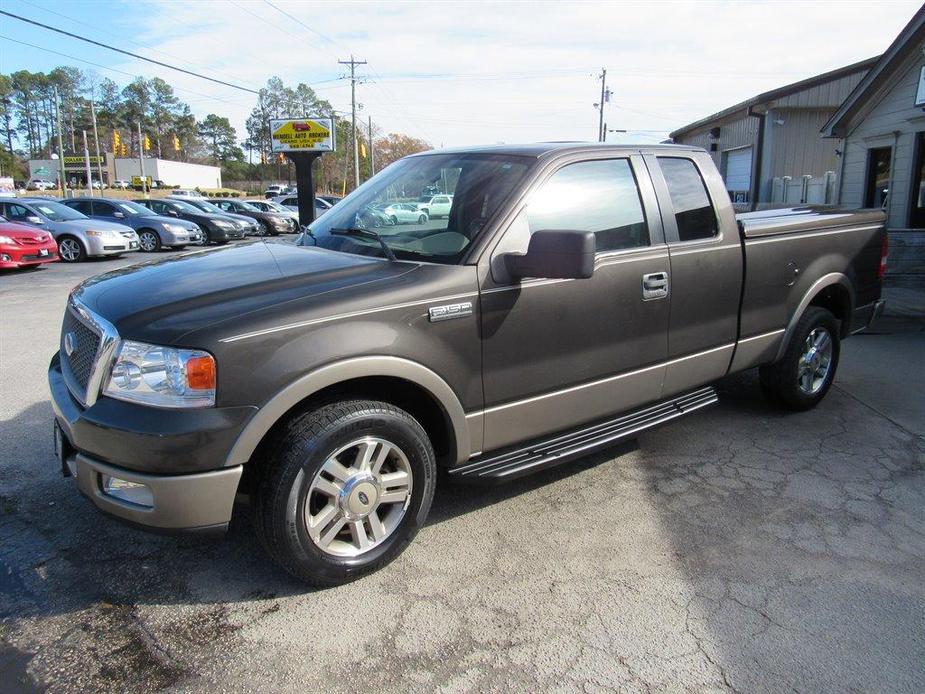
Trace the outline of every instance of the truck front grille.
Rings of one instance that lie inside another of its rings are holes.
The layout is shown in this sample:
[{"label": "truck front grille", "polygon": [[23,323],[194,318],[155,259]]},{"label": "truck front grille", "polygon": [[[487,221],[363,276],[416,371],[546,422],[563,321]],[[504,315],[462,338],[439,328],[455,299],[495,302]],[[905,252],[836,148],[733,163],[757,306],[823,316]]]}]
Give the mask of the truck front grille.
[{"label": "truck front grille", "polygon": [[[75,393],[83,399],[95,361],[101,340],[101,336],[80,320],[70,307],[66,310],[62,329],[61,360],[71,372],[78,383],[84,389],[84,393]],[[68,340],[72,341],[70,354],[68,354]]]}]

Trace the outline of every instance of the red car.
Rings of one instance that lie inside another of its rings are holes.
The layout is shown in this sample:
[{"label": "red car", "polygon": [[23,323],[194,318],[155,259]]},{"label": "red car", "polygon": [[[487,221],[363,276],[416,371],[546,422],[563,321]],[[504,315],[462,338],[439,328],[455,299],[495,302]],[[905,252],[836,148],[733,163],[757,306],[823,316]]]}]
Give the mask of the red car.
[{"label": "red car", "polygon": [[0,224],[0,269],[23,268],[59,260],[57,242],[50,233],[27,226],[14,223],[4,222]]}]

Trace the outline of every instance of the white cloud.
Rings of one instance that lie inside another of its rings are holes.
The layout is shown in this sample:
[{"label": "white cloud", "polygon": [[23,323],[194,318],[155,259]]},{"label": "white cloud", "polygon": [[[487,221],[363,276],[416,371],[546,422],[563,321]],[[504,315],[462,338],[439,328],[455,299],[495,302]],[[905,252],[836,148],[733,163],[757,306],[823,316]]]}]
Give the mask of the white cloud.
[{"label": "white cloud", "polygon": [[[647,131],[620,137],[645,141],[661,139],[665,132],[768,89],[881,53],[918,8],[916,2],[622,3],[484,3],[466,2],[376,3],[271,1],[303,22],[311,31],[290,20],[263,0],[233,0],[229,2],[162,2],[146,9],[153,19],[144,23],[140,41],[188,61],[201,72],[249,86],[259,86],[275,74],[288,83],[309,82],[340,111],[349,111],[349,84],[331,80],[345,72],[336,62],[353,54],[370,62],[358,72],[370,80],[358,87],[358,98],[380,128],[422,136],[439,145],[597,138],[597,115],[591,105],[599,99],[598,70],[605,66],[614,96],[605,118],[611,127]],[[148,75],[156,73],[181,88],[222,98],[224,102],[180,91],[199,116],[213,111],[230,117],[243,136],[243,123],[255,100],[251,95],[141,63],[120,67]],[[449,75],[424,80],[421,75]]]}]

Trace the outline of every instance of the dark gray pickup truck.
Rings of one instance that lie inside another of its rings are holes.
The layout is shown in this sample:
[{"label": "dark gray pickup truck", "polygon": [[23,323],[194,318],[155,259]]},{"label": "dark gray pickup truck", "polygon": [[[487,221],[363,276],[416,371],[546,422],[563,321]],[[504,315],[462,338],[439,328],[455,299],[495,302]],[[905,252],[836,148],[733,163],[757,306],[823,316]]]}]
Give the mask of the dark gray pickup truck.
[{"label": "dark gray pickup truck", "polygon": [[[63,471],[100,510],[133,524],[161,531],[213,531],[227,528],[236,499],[249,500],[257,533],[269,554],[296,577],[325,586],[351,580],[396,558],[426,520],[437,479],[491,484],[573,459],[716,402],[711,382],[733,372],[760,366],[762,388],[773,401],[796,411],[811,408],[824,397],[836,373],[841,339],[867,326],[878,314],[887,243],[881,211],[777,210],[735,216],[721,179],[706,152],[692,148],[543,144],[424,153],[395,162],[304,231],[297,245],[264,241],[185,254],[96,276],[73,291],[65,313],[59,350],[49,366],[57,449]],[[370,205],[409,200],[435,188],[453,198],[448,217],[372,229],[362,226]]]}]

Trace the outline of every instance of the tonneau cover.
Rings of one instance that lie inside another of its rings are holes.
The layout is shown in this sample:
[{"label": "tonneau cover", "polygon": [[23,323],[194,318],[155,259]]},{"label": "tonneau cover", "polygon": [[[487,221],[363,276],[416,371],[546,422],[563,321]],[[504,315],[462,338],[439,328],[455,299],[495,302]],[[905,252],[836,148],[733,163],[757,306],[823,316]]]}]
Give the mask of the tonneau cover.
[{"label": "tonneau cover", "polygon": [[884,225],[886,216],[882,210],[874,209],[847,210],[829,206],[806,206],[802,207],[769,209],[746,213],[738,214],[737,220],[745,239],[785,234],[804,232],[813,230],[868,225]]}]

